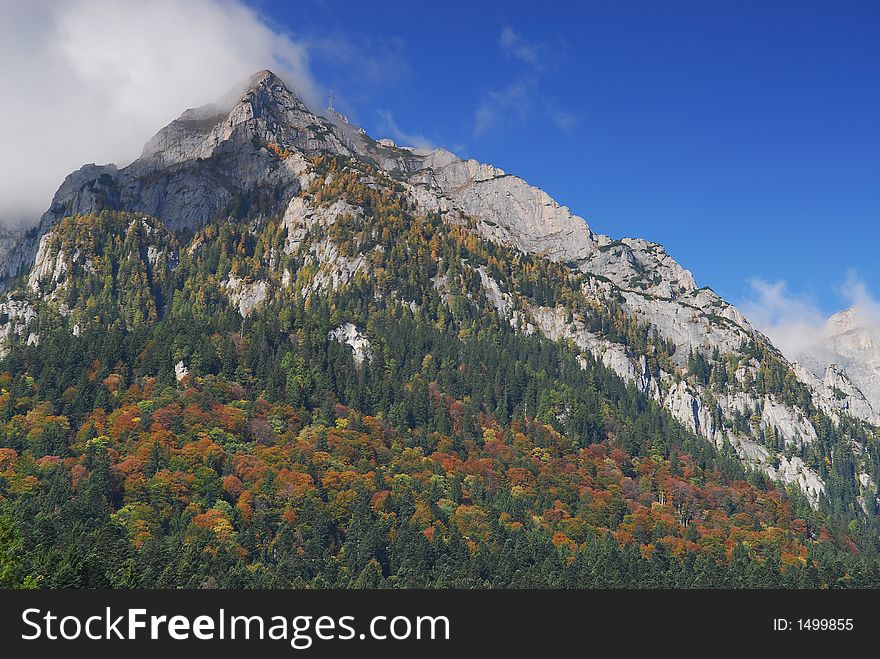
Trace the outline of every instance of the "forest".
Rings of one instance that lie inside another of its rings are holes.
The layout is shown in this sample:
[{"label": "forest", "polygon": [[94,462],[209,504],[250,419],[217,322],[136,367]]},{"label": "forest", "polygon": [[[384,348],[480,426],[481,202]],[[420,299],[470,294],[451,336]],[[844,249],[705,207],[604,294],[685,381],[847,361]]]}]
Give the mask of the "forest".
[{"label": "forest", "polygon": [[[743,468],[729,444],[718,448],[687,430],[641,392],[572,344],[521,331],[500,314],[481,285],[480,268],[497,281],[514,305],[563,306],[585,326],[651,357],[650,368],[670,368],[674,346],[612,306],[598,308],[582,295],[583,278],[560,264],[486,241],[467,226],[416,213],[390,179],[380,187],[364,185],[364,167],[336,157],[316,159],[320,176],[304,194],[324,208],[341,198],[362,211],[310,228],[292,250],[275,191],[238,199],[225,217],[191,235],[172,235],[153,218],[114,212],[68,217],[52,231],[52,248],[68,261],[63,278],[40,281],[37,291],[20,282],[9,295],[36,304],[36,341],[20,336],[0,360],[0,586],[10,588],[369,588],[840,588],[880,586],[877,521],[856,502],[852,459],[839,435],[865,431],[826,424],[818,445],[803,455],[828,478],[826,494],[815,508],[800,493]],[[808,401],[775,355],[754,346],[762,361],[760,386],[777,396]],[[728,356],[691,354],[683,377],[720,380],[737,367]],[[326,244],[342,259],[363,255],[366,265],[341,286],[321,278]],[[272,283],[266,299],[244,318],[229,294],[229,281]],[[370,349],[362,360],[333,331],[348,322],[363,332]]]}]

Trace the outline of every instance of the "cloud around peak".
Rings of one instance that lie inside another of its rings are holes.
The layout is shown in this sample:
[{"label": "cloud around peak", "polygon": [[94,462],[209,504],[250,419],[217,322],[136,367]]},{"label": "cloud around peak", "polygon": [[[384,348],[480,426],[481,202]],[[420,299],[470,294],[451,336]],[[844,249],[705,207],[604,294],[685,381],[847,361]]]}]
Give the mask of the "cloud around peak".
[{"label": "cloud around peak", "polygon": [[[791,292],[785,279],[772,282],[757,277],[749,280],[750,292],[738,306],[752,324],[765,334],[783,353],[788,359],[795,361],[810,356],[818,356],[826,350],[829,329],[827,316],[811,296]],[[860,324],[867,329],[880,330],[880,305],[870,292],[866,284],[854,270],[850,269],[842,282],[834,287],[845,307],[856,310]]]},{"label": "cloud around peak", "polygon": [[795,359],[813,346],[824,327],[826,319],[813,299],[806,296],[790,293],[786,280],[770,282],[760,278],[753,278],[748,281],[750,288],[750,294],[739,306],[751,323],[760,330],[790,359]]},{"label": "cloud around peak", "polygon": [[269,68],[281,76],[308,104],[317,105],[321,93],[309,72],[307,47],[290,36],[274,30],[252,9],[239,0],[48,0],[38,3],[15,3],[0,26],[0,56],[7,65],[0,69],[0,84],[8,95],[0,110],[0,135],[4,147],[0,159],[0,226],[33,223],[48,206],[54,192],[66,174],[89,162],[126,164],[138,155],[144,143],[159,129],[188,108],[212,102],[258,70]]},{"label": "cloud around peak", "polygon": [[844,282],[837,287],[838,293],[847,302],[848,306],[857,310],[862,321],[876,327],[880,327],[880,303],[870,292],[866,284],[858,275],[854,269],[849,269]]}]

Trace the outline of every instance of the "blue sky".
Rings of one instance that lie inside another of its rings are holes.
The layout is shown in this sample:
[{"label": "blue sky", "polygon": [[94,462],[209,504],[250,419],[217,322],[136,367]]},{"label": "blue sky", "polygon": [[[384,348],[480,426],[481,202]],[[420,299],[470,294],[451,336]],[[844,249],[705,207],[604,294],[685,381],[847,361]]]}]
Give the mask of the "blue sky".
[{"label": "blue sky", "polygon": [[748,305],[761,292],[749,280],[784,281],[783,294],[828,314],[851,302],[844,283],[853,272],[873,291],[879,290],[876,229],[880,221],[880,99],[880,4],[873,2],[542,2],[353,3],[330,0],[292,2],[253,0],[249,3],[276,27],[309,44],[309,67],[318,84],[334,88],[337,106],[374,136],[441,146],[519,174],[586,218],[594,230],[616,236],[641,236],[661,243],[704,284],[731,300]]},{"label": "blue sky", "polygon": [[740,306],[759,327],[818,326],[828,314],[856,302],[874,302],[880,288],[874,227],[880,222],[880,3],[876,0],[614,0],[567,2],[268,0],[43,0],[9,5],[0,28],[0,88],[15,91],[0,109],[0,226],[35,225],[64,176],[86,163],[131,163],[151,136],[187,108],[211,102],[261,68],[273,68],[313,106],[332,87],[338,108],[373,135],[411,144],[442,146],[524,177],[587,219],[594,230],[617,237],[638,235],[661,243],[704,284]]}]

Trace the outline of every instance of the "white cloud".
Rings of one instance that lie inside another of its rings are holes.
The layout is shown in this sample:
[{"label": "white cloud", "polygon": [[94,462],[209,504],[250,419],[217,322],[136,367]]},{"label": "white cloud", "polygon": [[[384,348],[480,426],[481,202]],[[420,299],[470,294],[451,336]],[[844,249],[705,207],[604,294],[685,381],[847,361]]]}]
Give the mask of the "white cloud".
[{"label": "white cloud", "polygon": [[854,307],[858,309],[862,320],[880,328],[880,303],[869,292],[866,284],[858,275],[854,269],[848,269],[844,283],[837,287],[838,292],[847,303],[849,307]]},{"label": "white cloud", "polygon": [[509,26],[505,26],[502,30],[499,40],[499,44],[503,52],[509,56],[514,57],[534,66],[539,65],[542,54],[546,49],[546,45],[538,43],[531,43],[527,41],[518,33]]},{"label": "white cloud", "polygon": [[311,35],[300,39],[317,58],[332,64],[353,80],[361,89],[371,91],[401,82],[410,76],[412,72],[406,53],[406,41],[400,37],[387,38],[375,35],[345,35],[338,32],[322,32],[318,35]]},{"label": "white cloud", "polygon": [[797,359],[797,356],[813,350],[821,338],[825,322],[825,318],[815,301],[808,297],[789,293],[786,281],[769,282],[759,278],[754,278],[748,281],[751,287],[750,297],[738,305],[751,323],[759,329],[790,359]]},{"label": "white cloud", "polygon": [[213,101],[255,72],[268,67],[284,78],[308,104],[317,105],[320,95],[308,69],[308,51],[303,44],[268,27],[258,14],[238,0],[47,0],[25,3],[3,1],[4,20],[0,23],[0,86],[5,92],[0,111],[0,223],[33,222],[48,207],[51,197],[65,175],[87,162],[127,164],[155,132],[187,108]]},{"label": "white cloud", "polygon": [[560,130],[568,134],[575,129],[581,119],[575,114],[558,107],[556,100],[554,99],[546,103],[546,110],[548,115]]},{"label": "white cloud", "polygon": [[504,26],[501,32],[498,43],[503,55],[520,61],[518,74],[507,86],[500,89],[491,89],[485,92],[474,114],[473,132],[475,136],[480,137],[494,130],[524,124],[534,116],[536,104],[543,105],[543,117],[549,120],[564,132],[571,132],[577,125],[580,119],[577,115],[562,108],[556,98],[547,98],[544,93],[548,73],[557,67],[564,58],[565,42],[558,38],[552,46],[546,43],[532,42],[526,40],[510,26]]},{"label": "white cloud", "polygon": [[[760,278],[754,278],[748,281],[751,288],[750,295],[738,305],[752,324],[760,330],[791,360],[797,360],[807,355],[815,357],[824,354],[827,349],[828,330],[826,326],[827,318],[813,298],[789,292],[787,284],[784,280],[769,282]],[[843,282],[834,287],[846,308],[857,308],[860,323],[866,328],[880,331],[880,304],[870,293],[865,283],[854,270],[849,270]]]},{"label": "white cloud", "polygon": [[532,77],[527,77],[515,81],[503,89],[495,91],[489,91],[484,97],[474,116],[474,135],[481,136],[498,127],[507,124],[520,124],[526,121],[532,111],[536,86],[536,80]]},{"label": "white cloud", "polygon": [[384,128],[395,142],[402,146],[409,146],[425,150],[432,150],[436,148],[435,143],[420,133],[410,133],[401,129],[394,118],[393,114],[389,110],[379,111]]}]

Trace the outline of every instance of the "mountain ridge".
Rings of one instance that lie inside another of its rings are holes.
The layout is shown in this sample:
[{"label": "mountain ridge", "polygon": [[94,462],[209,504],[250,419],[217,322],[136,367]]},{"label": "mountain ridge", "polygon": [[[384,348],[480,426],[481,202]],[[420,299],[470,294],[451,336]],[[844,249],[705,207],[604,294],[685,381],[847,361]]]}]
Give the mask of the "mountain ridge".
[{"label": "mountain ridge", "polygon": [[[719,448],[730,444],[744,463],[786,483],[795,483],[816,506],[826,489],[815,415],[825,415],[835,423],[848,416],[876,422],[873,410],[855,384],[839,399],[841,379],[809,377],[792,364],[734,307],[697,282],[658,244],[635,238],[614,239],[593,232],[587,222],[529,183],[496,167],[458,158],[443,149],[426,152],[374,140],[337,113],[325,118],[314,114],[270,71],[253,75],[228,111],[223,103],[186,111],[148,141],[140,158],[126,167],[88,165],[66,178],[33,237],[20,242],[2,265],[7,279],[23,273],[31,262],[39,264],[37,280],[56,277],[61,253],[52,253],[43,239],[62,217],[112,210],[142,213],[160,219],[172,232],[197,230],[212,221],[239,214],[251,219],[280,214],[288,236],[287,253],[296,253],[301,238],[316,226],[328,230],[342,213],[357,214],[356,204],[324,209],[307,191],[316,178],[311,158],[328,154],[370,164],[390,177],[385,187],[400,186],[407,200],[422,214],[437,213],[450,223],[472,226],[485,239],[547,258],[587,277],[580,293],[597,308],[615,305],[673,346],[666,368],[649,368],[650,354],[636,354],[629,345],[594,334],[564,306],[546,307],[510,297],[487,271],[477,272],[497,311],[523,332],[538,332],[554,340],[572,340],[671,412],[681,423]],[[369,258],[339,254],[338,247],[326,241],[311,248],[310,263],[326,274],[315,285],[319,288],[345,286],[369,269]],[[272,285],[267,279],[228,276],[224,289],[244,318],[268,298]],[[3,336],[26,335],[26,341],[38,340],[38,333],[25,331],[37,311],[9,302]],[[876,496],[876,480],[867,461],[856,476],[869,496]],[[754,384],[770,375],[783,381],[791,373],[795,383]],[[371,173],[357,172],[367,185],[380,185]],[[812,446],[814,466],[805,461],[804,446]],[[770,447],[768,436],[780,438]]]},{"label": "mountain ridge", "polygon": [[789,361],[732,306],[702,287],[655,242],[605,237],[540,190],[493,166],[375,140],[335,112],[322,119],[304,109],[280,80],[263,73],[233,101],[188,111],[160,132],[128,168],[86,167],[63,185],[41,229],[31,232],[33,259],[0,295],[0,555],[9,557],[0,585],[54,587],[740,587],[875,587],[880,573],[880,525],[876,487],[880,466],[876,428],[852,416],[858,388],[843,376],[821,380]]}]

